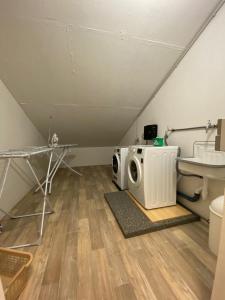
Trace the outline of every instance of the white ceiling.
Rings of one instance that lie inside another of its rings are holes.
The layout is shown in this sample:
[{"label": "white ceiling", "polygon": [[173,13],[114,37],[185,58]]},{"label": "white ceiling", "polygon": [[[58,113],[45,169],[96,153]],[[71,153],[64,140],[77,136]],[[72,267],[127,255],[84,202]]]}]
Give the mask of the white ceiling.
[{"label": "white ceiling", "polygon": [[157,86],[185,48],[201,25],[219,1],[211,0],[88,0],[0,0],[0,77],[10,90],[18,102],[41,132],[47,137],[49,127],[59,134],[61,142],[75,142],[82,146],[104,146],[117,144],[133,120],[151,96]]}]

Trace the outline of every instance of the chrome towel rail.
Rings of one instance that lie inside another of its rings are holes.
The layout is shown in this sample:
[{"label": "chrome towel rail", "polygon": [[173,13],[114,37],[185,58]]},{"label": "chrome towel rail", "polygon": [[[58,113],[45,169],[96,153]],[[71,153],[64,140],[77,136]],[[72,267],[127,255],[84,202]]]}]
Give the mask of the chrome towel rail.
[{"label": "chrome towel rail", "polygon": [[215,129],[217,128],[217,124],[212,124],[210,120],[209,120],[205,126],[198,126],[182,128],[168,128],[165,133],[164,138],[165,143],[167,146],[167,140],[170,134],[174,132],[190,131],[195,130],[205,130],[206,132],[206,133],[211,129]]}]

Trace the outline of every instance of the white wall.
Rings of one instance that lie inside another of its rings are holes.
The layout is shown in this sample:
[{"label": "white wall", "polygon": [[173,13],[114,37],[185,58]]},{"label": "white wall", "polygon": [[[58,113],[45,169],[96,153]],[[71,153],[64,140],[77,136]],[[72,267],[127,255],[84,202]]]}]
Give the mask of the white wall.
[{"label": "white wall", "polygon": [[92,147],[88,148],[77,148],[73,151],[67,156],[66,160],[70,165],[71,166],[81,166],[102,165],[107,165],[111,164],[114,147]]},{"label": "white wall", "polygon": [[[138,136],[141,141],[144,125],[154,123],[159,124],[159,135],[163,136],[167,126],[175,128],[204,125],[209,119],[216,123],[218,118],[225,118],[225,38],[225,7],[223,7],[209,25],[189,52],[166,82],[138,119],[129,130],[122,140],[120,145],[126,145],[133,144]],[[214,140],[215,131],[207,134],[203,131],[194,131],[190,132],[174,133],[168,140],[169,145],[179,145],[182,149],[182,156],[192,156],[192,143],[197,140]],[[207,218],[209,213],[208,206],[210,202],[216,195],[223,194],[224,183],[210,181],[210,192],[208,200],[197,202],[199,203],[189,204],[185,201],[191,208],[203,216]],[[181,183],[181,189],[192,194],[195,186],[201,183],[193,179],[187,179]]]},{"label": "white wall", "polygon": [[[0,149],[21,148],[25,146],[38,145],[42,145],[46,143],[40,134],[15,100],[1,80],[0,81]],[[14,168],[11,168],[2,198],[0,201],[0,207],[7,211],[13,207],[31,188],[33,185],[31,178],[30,173],[25,164],[25,162],[20,160],[15,160]],[[45,174],[43,173],[45,160],[41,158],[39,165],[35,159],[35,166],[40,166],[38,173],[41,178]],[[0,179],[2,178],[3,168],[5,164],[5,160],[0,160]],[[18,174],[22,174],[22,177]]]},{"label": "white wall", "polygon": [[[105,1],[75,0],[59,1],[47,0],[43,1],[28,0],[0,1],[0,76],[33,122],[47,139],[49,125],[61,136],[61,143],[77,143],[82,147],[111,146],[118,143],[122,134],[136,116],[165,75],[180,55],[195,33],[213,9],[220,0],[141,0],[109,0]],[[49,116],[53,117],[51,122]]]}]

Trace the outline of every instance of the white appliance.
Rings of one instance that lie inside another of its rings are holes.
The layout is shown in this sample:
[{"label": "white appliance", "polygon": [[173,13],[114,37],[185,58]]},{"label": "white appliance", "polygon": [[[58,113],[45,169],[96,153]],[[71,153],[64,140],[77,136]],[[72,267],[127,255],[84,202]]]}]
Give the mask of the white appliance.
[{"label": "white appliance", "polygon": [[128,147],[116,147],[114,150],[114,152],[112,160],[112,172],[113,182],[122,190],[123,190],[127,189],[128,185],[127,180],[127,162],[126,162],[128,151]]},{"label": "white appliance", "polygon": [[131,193],[146,209],[150,209],[175,205],[176,203],[176,184],[177,180],[176,175],[176,159],[178,151],[178,146],[171,146],[159,147],[138,145],[136,146],[130,146],[128,154],[128,188]]}]

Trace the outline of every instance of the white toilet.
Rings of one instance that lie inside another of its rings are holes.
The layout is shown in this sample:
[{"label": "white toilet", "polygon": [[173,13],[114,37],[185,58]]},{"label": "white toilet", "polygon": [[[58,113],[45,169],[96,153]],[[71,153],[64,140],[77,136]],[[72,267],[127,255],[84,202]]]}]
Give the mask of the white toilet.
[{"label": "white toilet", "polygon": [[219,247],[220,237],[221,226],[222,222],[224,206],[224,196],[219,196],[218,198],[214,199],[211,203],[210,208],[209,206],[210,212],[210,217],[209,236],[209,247],[212,252],[217,256]]}]

